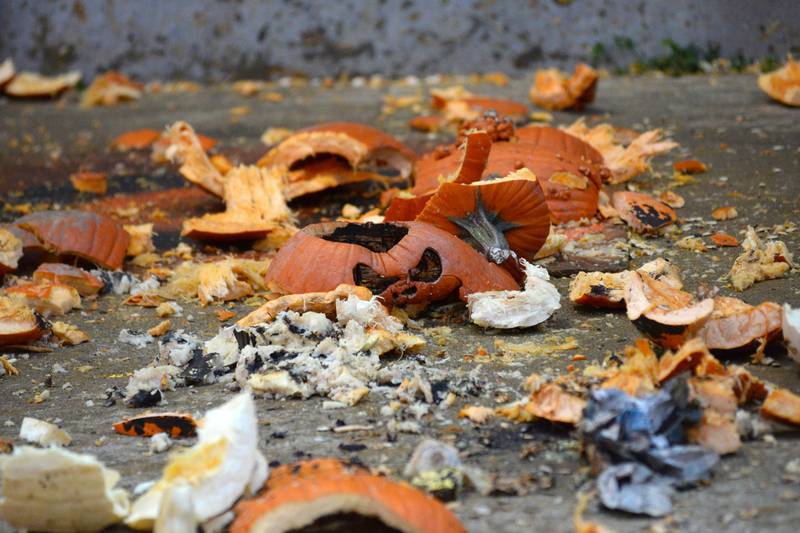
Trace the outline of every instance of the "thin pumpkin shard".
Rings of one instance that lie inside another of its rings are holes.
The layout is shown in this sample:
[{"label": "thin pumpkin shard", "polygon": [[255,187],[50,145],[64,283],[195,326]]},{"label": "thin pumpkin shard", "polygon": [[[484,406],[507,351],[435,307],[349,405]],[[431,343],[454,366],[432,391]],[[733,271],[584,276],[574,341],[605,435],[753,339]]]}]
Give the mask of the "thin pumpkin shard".
[{"label": "thin pumpkin shard", "polygon": [[178,121],[168,127],[162,138],[167,145],[165,153],[168,159],[175,161],[181,164],[179,171],[184,178],[208,192],[219,197],[223,197],[225,192],[225,178],[211,162],[207,156],[200,140],[191,125],[183,121]]},{"label": "thin pumpkin shard", "polygon": [[270,170],[251,166],[239,166],[230,171],[225,180],[224,187],[224,196],[226,203],[226,210],[221,213],[207,214],[199,218],[192,218],[184,221],[181,235],[196,239],[223,240],[248,240],[262,238],[271,232],[280,228],[293,227],[293,216],[285,201],[280,176]]},{"label": "thin pumpkin shard", "polygon": [[531,260],[547,239],[550,229],[550,214],[542,189],[534,175],[527,169],[522,169],[502,179],[480,181],[469,184],[444,183],[416,219],[422,222],[427,222],[462,238],[495,263],[504,263],[514,252],[517,256]]},{"label": "thin pumpkin shard", "polygon": [[[451,183],[461,183],[466,184],[480,180],[490,153],[492,142],[491,136],[484,130],[466,131],[463,147],[463,155],[458,166],[452,174],[438,176],[442,184]],[[385,213],[385,221],[393,221],[414,220],[422,211],[429,200],[433,195],[433,191],[422,195],[396,196]]]},{"label": "thin pumpkin shard", "polygon": [[467,531],[453,513],[436,499],[409,485],[371,474],[365,468],[355,465],[347,465],[335,459],[317,459],[277,467],[272,471],[264,491],[255,498],[241,502],[235,507],[236,518],[230,528],[230,533],[279,533],[301,529],[327,517],[352,513],[377,519],[386,526],[405,533],[459,533]]},{"label": "thin pumpkin shard", "polygon": [[774,71],[768,73],[762,74],[758,77],[758,84],[759,88],[772,98],[788,106],[800,106],[800,62],[794,60],[791,54],[788,54],[786,64]]}]

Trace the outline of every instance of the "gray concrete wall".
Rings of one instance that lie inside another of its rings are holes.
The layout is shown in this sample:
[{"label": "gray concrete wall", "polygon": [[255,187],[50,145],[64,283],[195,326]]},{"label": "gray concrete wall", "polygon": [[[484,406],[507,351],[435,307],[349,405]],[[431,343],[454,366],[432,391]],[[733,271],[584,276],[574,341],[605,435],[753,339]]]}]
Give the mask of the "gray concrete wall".
[{"label": "gray concrete wall", "polygon": [[11,55],[20,67],[45,71],[79,68],[87,76],[112,68],[143,78],[187,78],[214,80],[248,77],[272,77],[296,72],[312,76],[379,73],[391,76],[445,72],[500,71],[520,75],[542,65],[565,65],[590,58],[593,45],[602,43],[619,64],[636,59],[634,52],[614,53],[614,36],[630,37],[641,57],[650,57],[665,53],[662,41],[669,38],[683,45],[718,46],[723,57],[781,57],[790,49],[800,49],[800,0],[532,0],[528,1],[454,0],[225,1],[197,0],[0,0],[0,58]]}]

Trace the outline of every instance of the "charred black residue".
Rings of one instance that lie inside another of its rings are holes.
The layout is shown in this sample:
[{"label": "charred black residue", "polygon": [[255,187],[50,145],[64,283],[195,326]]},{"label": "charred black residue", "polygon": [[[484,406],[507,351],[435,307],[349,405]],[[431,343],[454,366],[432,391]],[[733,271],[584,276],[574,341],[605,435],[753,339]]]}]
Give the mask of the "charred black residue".
[{"label": "charred black residue", "polygon": [[153,407],[159,404],[162,399],[162,392],[158,389],[154,389],[150,390],[140,390],[126,401],[126,406],[136,408],[149,407]]},{"label": "charred black residue", "polygon": [[643,205],[637,204],[632,206],[632,209],[637,219],[644,225],[653,229],[658,229],[672,222],[672,218],[667,213],[663,213],[653,206],[645,204]]},{"label": "charred black residue", "polygon": [[589,295],[596,296],[608,296],[611,294],[610,290],[607,286],[600,284],[592,285],[590,287]]}]

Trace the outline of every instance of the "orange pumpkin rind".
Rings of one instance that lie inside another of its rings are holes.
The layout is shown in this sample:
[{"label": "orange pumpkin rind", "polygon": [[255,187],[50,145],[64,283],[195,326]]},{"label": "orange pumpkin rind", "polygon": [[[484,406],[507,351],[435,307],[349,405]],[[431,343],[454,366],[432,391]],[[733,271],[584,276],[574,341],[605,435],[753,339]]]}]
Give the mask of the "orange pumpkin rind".
[{"label": "orange pumpkin rind", "polygon": [[292,168],[305,160],[323,155],[340,157],[346,160],[353,169],[358,170],[368,166],[380,166],[385,163],[396,169],[403,178],[410,174],[415,156],[412,150],[390,135],[368,125],[346,122],[333,122],[316,125],[299,131],[289,136],[258,161],[259,166],[269,166],[280,165]]},{"label": "orange pumpkin rind", "polygon": [[29,307],[23,303],[6,296],[0,294],[0,346],[25,345],[42,337],[46,331],[43,323]]},{"label": "orange pumpkin rind", "polygon": [[79,295],[83,297],[95,295],[101,291],[104,286],[103,282],[93,275],[83,269],[60,263],[42,263],[37,268],[32,275],[33,280],[38,283],[48,282],[68,285],[74,288],[78,291]]},{"label": "orange pumpkin rind", "polygon": [[115,432],[122,435],[135,436],[143,436],[147,437],[162,433],[166,433],[172,438],[191,437],[196,434],[197,423],[191,415],[178,413],[155,413],[140,415],[128,418],[112,425]]},{"label": "orange pumpkin rind", "polygon": [[675,211],[665,203],[647,194],[628,191],[618,191],[613,193],[611,200],[614,208],[622,219],[635,231],[639,233],[656,233],[666,226],[674,223],[678,219]]},{"label": "orange pumpkin rind", "polygon": [[11,80],[5,85],[4,90],[7,95],[18,98],[52,98],[77,85],[81,78],[81,73],[78,71],[72,71],[65,74],[51,77],[41,75],[37,73],[21,71],[15,74]]},{"label": "orange pumpkin rind", "polygon": [[598,72],[586,64],[581,63],[576,66],[572,75],[568,77],[557,69],[545,69],[536,71],[534,84],[529,91],[529,99],[537,106],[548,110],[581,109],[594,100],[598,79]]},{"label": "orange pumpkin rind", "polygon": [[230,533],[279,533],[303,528],[326,516],[351,513],[377,518],[387,526],[406,533],[460,533],[466,531],[457,518],[438,500],[407,484],[395,482],[383,477],[373,475],[358,466],[345,464],[335,459],[318,459],[274,468],[262,493],[254,499],[242,501],[235,508],[236,518],[230,529]]},{"label": "orange pumpkin rind", "polygon": [[74,256],[111,270],[118,270],[122,266],[130,237],[120,224],[108,217],[93,213],[71,210],[65,211],[49,211],[33,213],[17,220],[15,224],[24,230],[31,232],[42,244],[46,250],[60,256]]}]

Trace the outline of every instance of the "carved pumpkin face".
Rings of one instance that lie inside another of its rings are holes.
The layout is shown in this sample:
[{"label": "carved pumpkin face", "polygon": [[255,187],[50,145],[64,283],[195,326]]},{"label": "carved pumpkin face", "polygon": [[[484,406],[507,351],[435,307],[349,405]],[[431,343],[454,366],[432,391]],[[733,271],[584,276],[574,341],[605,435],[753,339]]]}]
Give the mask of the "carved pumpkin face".
[{"label": "carved pumpkin face", "polygon": [[284,245],[271,263],[266,275],[266,281],[272,289],[285,294],[331,291],[341,284],[366,286],[375,294],[381,295],[387,304],[420,303],[443,299],[458,290],[459,297],[464,301],[468,294],[490,290],[516,290],[519,286],[505,270],[487,261],[465,242],[450,234],[431,225],[419,222],[385,223],[380,224],[335,222],[310,225],[302,229]]}]

